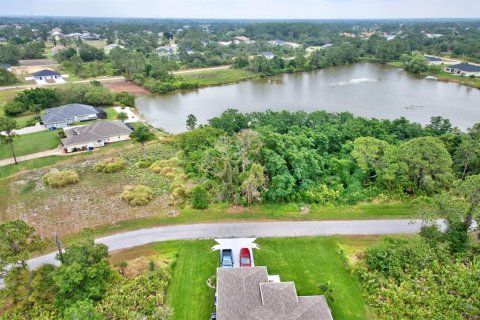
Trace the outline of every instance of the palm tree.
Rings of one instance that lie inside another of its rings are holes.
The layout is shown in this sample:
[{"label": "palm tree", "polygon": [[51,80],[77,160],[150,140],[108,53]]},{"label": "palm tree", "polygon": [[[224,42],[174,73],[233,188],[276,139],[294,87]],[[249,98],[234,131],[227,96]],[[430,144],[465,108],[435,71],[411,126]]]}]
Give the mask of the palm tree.
[{"label": "palm tree", "polygon": [[119,112],[116,117],[118,120],[122,120],[122,122],[126,122],[124,121],[127,120],[129,118],[127,113],[125,112]]},{"label": "palm tree", "polygon": [[137,142],[141,143],[142,151],[142,152],[145,158],[145,142],[149,140],[153,137],[153,134],[148,127],[144,126],[135,129],[130,135],[131,138]]},{"label": "palm tree", "polygon": [[0,117],[0,143],[5,144],[9,144],[11,148],[15,164],[17,165],[18,164],[13,146],[13,141],[14,139],[17,135],[14,130],[17,129],[17,122],[14,120],[10,118],[6,117]]}]

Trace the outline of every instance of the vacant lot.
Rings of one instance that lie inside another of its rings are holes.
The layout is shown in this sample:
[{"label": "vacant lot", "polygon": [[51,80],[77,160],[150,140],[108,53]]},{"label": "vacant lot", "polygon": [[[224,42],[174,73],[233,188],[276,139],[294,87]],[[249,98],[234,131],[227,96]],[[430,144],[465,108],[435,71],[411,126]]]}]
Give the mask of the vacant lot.
[{"label": "vacant lot", "polygon": [[196,72],[179,74],[178,76],[192,83],[197,83],[201,86],[212,86],[224,84],[235,83],[240,81],[249,79],[257,77],[258,75],[254,73],[245,70],[233,69],[222,69],[218,70],[208,70]]},{"label": "vacant lot", "polygon": [[[282,281],[294,281],[298,295],[311,295],[320,294],[318,283],[330,281],[335,301],[330,303],[334,319],[338,320],[363,319],[367,318],[368,311],[363,301],[358,284],[345,268],[342,257],[339,253],[339,244],[356,242],[356,238],[344,237],[323,237],[307,238],[278,238],[258,239],[261,249],[254,252],[257,266],[267,266],[269,273],[280,275]],[[211,247],[215,241],[207,240],[200,241],[173,241],[158,243],[142,247],[116,252],[112,256],[112,261],[126,260],[133,272],[138,272],[138,267],[141,262],[146,267],[145,261],[149,260],[158,261],[169,261],[172,266],[172,279],[167,292],[167,300],[174,310],[176,319],[202,320],[207,319],[214,310],[214,297],[215,291],[207,286],[206,282],[209,277],[215,274],[219,259],[218,252],[211,252]],[[363,239],[361,249],[367,247],[379,239],[378,237],[371,237]]]},{"label": "vacant lot", "polygon": [[[78,232],[85,227],[94,227],[100,225],[114,225],[119,221],[150,216],[157,213],[166,211],[166,203],[169,187],[169,182],[161,176],[153,173],[148,169],[141,169],[136,166],[137,161],[143,156],[138,144],[128,141],[124,143],[113,144],[110,148],[83,155],[77,155],[64,161],[58,162],[52,166],[17,174],[8,178],[0,179],[0,220],[20,218],[35,226],[39,232],[45,235],[50,235],[56,232],[63,235]],[[131,207],[119,198],[124,186],[129,184],[143,184],[153,188],[155,195],[154,200],[146,207]],[[43,184],[42,177],[53,168],[64,170],[74,170],[81,176],[78,184],[60,189],[49,189]],[[119,172],[110,174],[94,172],[93,167],[97,162],[109,157],[121,153],[127,164],[127,168]],[[157,159],[171,158],[176,151],[170,145],[155,144],[147,148],[147,155]],[[53,163],[57,160],[48,158],[47,164]]]},{"label": "vacant lot", "polygon": [[121,80],[119,81],[107,81],[103,83],[103,86],[109,89],[110,91],[115,92],[123,92],[123,91],[131,93],[137,95],[141,95],[149,93],[149,91],[142,87],[130,81]]},{"label": "vacant lot", "polygon": [[[13,145],[16,155],[19,156],[35,153],[48,150],[54,149],[59,146],[60,142],[60,137],[57,131],[43,131],[39,132],[18,136],[14,139],[14,143]],[[0,159],[12,158],[12,154],[11,149],[9,145],[0,145]]]}]

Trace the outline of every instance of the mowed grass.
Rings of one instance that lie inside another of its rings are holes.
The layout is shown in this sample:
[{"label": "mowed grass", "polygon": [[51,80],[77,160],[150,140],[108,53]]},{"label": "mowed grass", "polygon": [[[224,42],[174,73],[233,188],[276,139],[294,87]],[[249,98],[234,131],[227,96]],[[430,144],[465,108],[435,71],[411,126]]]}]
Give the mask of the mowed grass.
[{"label": "mowed grass", "polygon": [[[60,143],[60,137],[57,131],[42,131],[40,132],[32,133],[18,136],[14,138],[13,146],[15,151],[16,156],[26,155],[48,150],[55,149]],[[13,158],[11,150],[10,145],[0,145],[0,159],[4,159]]]},{"label": "mowed grass", "polygon": [[219,70],[211,70],[201,71],[193,73],[187,73],[178,75],[185,80],[190,83],[197,83],[201,86],[213,86],[225,84],[234,83],[245,80],[254,78],[258,76],[257,74],[245,70],[235,69],[223,69]]},{"label": "mowed grass", "polygon": [[174,311],[174,319],[190,320],[201,319],[209,319],[209,317],[214,310],[214,300],[215,290],[208,287],[206,283],[208,278],[215,274],[218,263],[218,252],[212,252],[213,241],[170,241],[153,245],[154,250],[162,254],[174,254],[174,259],[172,271],[172,279],[167,291],[167,301]]},{"label": "mowed grass", "polygon": [[[256,241],[262,248],[254,251],[255,265],[260,266],[267,266],[269,274],[279,274],[282,281],[294,281],[298,295],[317,295],[321,293],[318,287],[319,283],[330,281],[335,301],[329,303],[335,320],[367,319],[367,309],[365,305],[357,282],[349,273],[344,266],[343,261],[338,251],[338,242],[350,237],[303,237],[301,238],[270,238],[260,239]],[[214,241],[210,240],[199,240],[195,241],[170,241],[157,243],[137,248],[140,256],[147,251],[154,251],[159,258],[170,261],[172,270],[172,278],[167,291],[167,301],[174,311],[174,319],[197,320],[209,319],[210,314],[215,311],[214,302],[215,291],[206,285],[207,279],[216,273],[216,269],[219,263],[219,253],[210,251]],[[132,250],[123,250],[115,253],[116,259],[134,260],[139,257],[132,256]],[[379,238],[371,239],[370,243],[374,243]],[[121,256],[125,251],[125,257]]]},{"label": "mowed grass", "polygon": [[343,260],[339,254],[337,244],[333,237],[305,237],[301,238],[280,238],[260,239],[256,241],[262,249],[254,251],[255,265],[267,266],[269,274],[279,274],[282,281],[294,281],[298,296],[318,295],[322,293],[319,288],[320,283],[330,282],[330,286],[333,290],[334,302],[329,302],[332,312],[333,318],[337,320],[359,320],[366,319],[367,310],[358,284],[345,268]]}]

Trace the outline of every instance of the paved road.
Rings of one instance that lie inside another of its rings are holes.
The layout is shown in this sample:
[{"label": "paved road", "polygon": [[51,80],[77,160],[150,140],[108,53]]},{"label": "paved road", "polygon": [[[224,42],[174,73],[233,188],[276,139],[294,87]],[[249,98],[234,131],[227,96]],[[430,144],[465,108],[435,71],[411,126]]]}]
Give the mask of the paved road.
[{"label": "paved road", "polygon": [[[66,154],[65,154],[62,148],[58,147],[57,148],[50,150],[40,152],[26,155],[22,156],[17,156],[17,162],[20,162],[35,159],[51,156],[55,155],[57,156],[68,155]],[[13,156],[12,158],[0,160],[0,167],[5,166],[12,164],[14,164],[14,161]]]},{"label": "paved road", "polygon": [[[394,234],[406,234],[417,233],[421,226],[421,220],[405,220],[361,220],[339,221],[312,221],[290,222],[264,222],[200,224],[167,226],[144,229],[121,233],[96,239],[96,242],[106,244],[111,251],[129,248],[156,242],[171,240],[204,239],[247,237],[282,237],[315,236],[367,234],[373,235]],[[55,252],[29,260],[29,266],[34,268],[47,263],[56,264]]]}]

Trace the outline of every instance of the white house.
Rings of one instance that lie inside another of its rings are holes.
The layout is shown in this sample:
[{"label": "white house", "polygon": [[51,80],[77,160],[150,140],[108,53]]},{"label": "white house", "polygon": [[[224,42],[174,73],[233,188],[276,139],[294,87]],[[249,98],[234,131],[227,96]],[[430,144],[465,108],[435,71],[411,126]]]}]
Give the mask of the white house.
[{"label": "white house", "polygon": [[444,70],[453,74],[457,75],[472,76],[470,75],[476,76],[480,76],[480,65],[471,64],[467,63],[459,63],[461,64],[456,64],[448,66]]},{"label": "white house", "polygon": [[270,52],[264,52],[263,51],[262,56],[269,60],[274,58],[277,56],[274,53]]},{"label": "white house", "polygon": [[423,56],[426,58],[429,64],[431,64],[438,65],[443,63],[442,59],[439,57],[432,56],[428,55]]},{"label": "white house", "polygon": [[118,120],[112,121],[107,120],[93,123],[85,126],[71,128],[64,131],[67,137],[61,140],[62,144],[64,147],[65,152],[73,152],[83,150],[89,150],[103,146],[106,144],[128,140],[133,130],[131,129],[121,121]]},{"label": "white house", "polygon": [[45,69],[40,71],[32,73],[32,77],[26,77],[25,80],[30,81],[30,80],[34,80],[37,84],[58,83],[65,83],[65,82],[63,78],[67,78],[69,76],[67,75],[63,75],[58,72],[51,70]]}]

